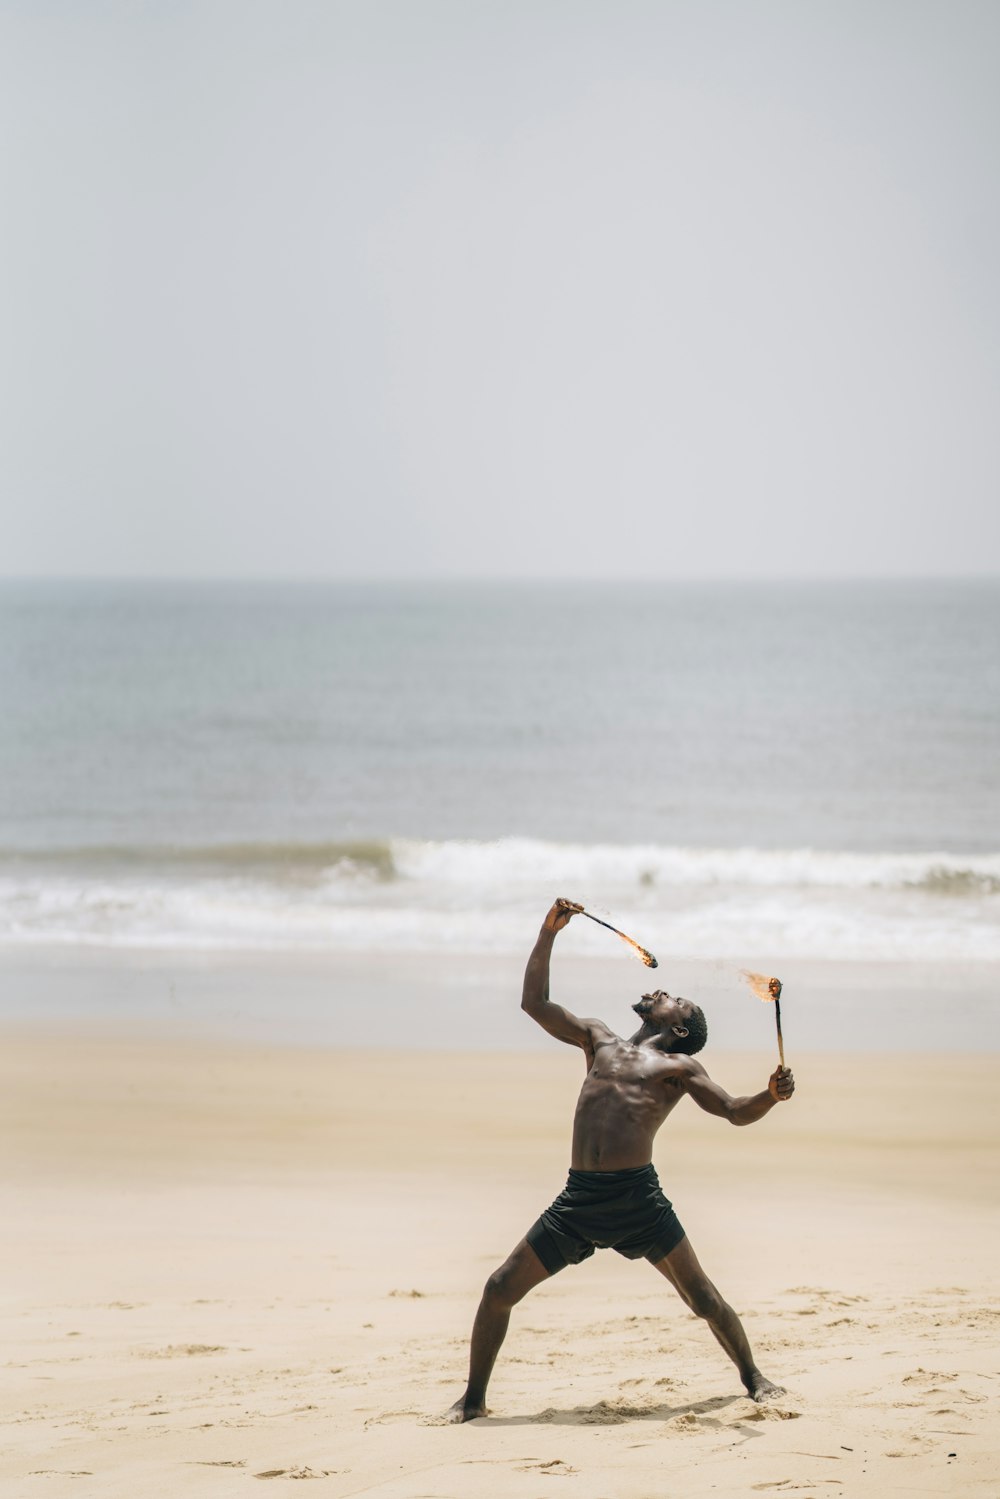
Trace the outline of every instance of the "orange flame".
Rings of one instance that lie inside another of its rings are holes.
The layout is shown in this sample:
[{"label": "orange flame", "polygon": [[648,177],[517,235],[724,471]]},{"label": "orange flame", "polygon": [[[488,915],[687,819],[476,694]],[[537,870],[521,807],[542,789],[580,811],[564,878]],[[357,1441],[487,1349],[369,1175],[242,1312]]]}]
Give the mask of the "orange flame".
[{"label": "orange flame", "polygon": [[622,940],[634,950],[636,954],[647,967],[652,968],[658,967],[657,959],[647,950],[641,946],[634,940],[622,933],[618,933]]},{"label": "orange flame", "polygon": [[768,990],[772,980],[770,976],[746,970],[741,970],[741,974],[756,997],[763,1002],[774,1002],[776,996]]}]

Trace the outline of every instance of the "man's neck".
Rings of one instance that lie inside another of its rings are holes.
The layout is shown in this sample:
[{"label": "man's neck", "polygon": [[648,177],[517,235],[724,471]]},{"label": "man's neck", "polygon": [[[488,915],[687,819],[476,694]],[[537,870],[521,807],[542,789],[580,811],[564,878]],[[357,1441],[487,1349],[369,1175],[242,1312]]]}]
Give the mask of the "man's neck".
[{"label": "man's neck", "polygon": [[648,1021],[644,1021],[639,1030],[629,1039],[629,1043],[636,1046],[646,1044],[667,1054],[674,1054],[675,1049],[670,1040],[668,1034],[651,1025]]},{"label": "man's neck", "polygon": [[637,1045],[662,1037],[660,1031],[647,1021],[643,1021],[639,1029],[630,1039],[630,1044]]}]

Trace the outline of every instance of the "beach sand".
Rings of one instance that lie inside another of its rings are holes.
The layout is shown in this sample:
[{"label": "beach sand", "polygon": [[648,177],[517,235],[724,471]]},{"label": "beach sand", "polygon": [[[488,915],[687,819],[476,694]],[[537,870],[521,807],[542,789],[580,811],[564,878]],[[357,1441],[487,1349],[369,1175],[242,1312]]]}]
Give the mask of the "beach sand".
[{"label": "beach sand", "polygon": [[[743,1318],[763,1371],[788,1393],[761,1409],[744,1398],[729,1360],[651,1267],[605,1253],[541,1286],[515,1312],[490,1392],[491,1418],[458,1428],[437,1423],[464,1385],[469,1330],[483,1280],[562,1185],[582,1057],[569,1047],[491,1054],[294,1048],[86,1028],[49,1034],[8,1023],[4,1033],[0,1144],[5,1189],[0,1487],[6,1496],[232,1496],[314,1480],[319,1494],[397,1499],[548,1499],[650,1499],[662,1496],[941,1494],[996,1496],[1000,1489],[1000,1257],[998,1056],[790,1054],[799,1092],[757,1126],[737,1131],[683,1103],[658,1138],[655,1163],[702,1262]],[[775,1063],[768,1053],[729,1054],[707,1051],[708,1070],[736,1093],[758,1089]]]}]

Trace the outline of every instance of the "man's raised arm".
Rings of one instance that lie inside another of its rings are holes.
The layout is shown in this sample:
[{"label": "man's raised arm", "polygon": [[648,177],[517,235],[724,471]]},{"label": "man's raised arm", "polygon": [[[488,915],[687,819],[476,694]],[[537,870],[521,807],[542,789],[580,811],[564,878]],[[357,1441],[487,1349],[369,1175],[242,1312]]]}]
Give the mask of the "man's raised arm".
[{"label": "man's raised arm", "polygon": [[684,1082],[685,1090],[702,1109],[714,1115],[728,1119],[733,1125],[746,1125],[758,1121],[778,1103],[790,1099],[794,1091],[794,1077],[788,1068],[779,1067],[770,1077],[767,1089],[755,1095],[733,1098],[717,1083],[712,1080],[702,1065],[692,1058],[684,1058],[686,1075]]},{"label": "man's raised arm", "polygon": [[594,1022],[582,1020],[549,1000],[549,969],[552,947],[556,936],[569,922],[572,916],[583,909],[580,905],[558,898],[546,916],[525,969],[521,1008],[555,1038],[588,1049],[592,1043],[592,1029]]}]

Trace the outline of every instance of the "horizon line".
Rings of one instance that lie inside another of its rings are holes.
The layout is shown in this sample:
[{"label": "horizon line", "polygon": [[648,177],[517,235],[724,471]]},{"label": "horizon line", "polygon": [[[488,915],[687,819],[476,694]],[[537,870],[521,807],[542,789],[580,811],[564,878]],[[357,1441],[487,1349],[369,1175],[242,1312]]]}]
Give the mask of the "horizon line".
[{"label": "horizon line", "polygon": [[634,575],[580,574],[565,575],[465,574],[406,575],[219,573],[194,574],[176,573],[0,573],[0,586],[12,584],[152,584],[304,586],[483,586],[510,585],[575,586],[582,585],[663,586],[670,587],[707,584],[811,584],[1000,583],[1000,569],[979,572],[847,573],[701,573],[678,576],[639,574]]}]

